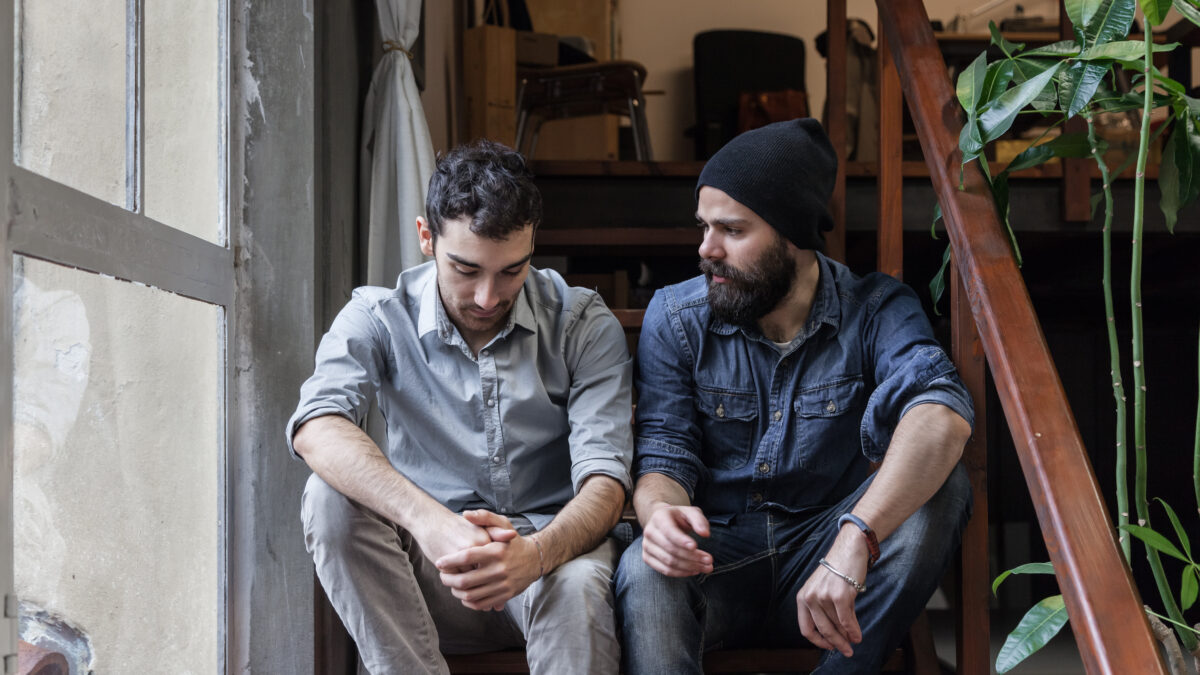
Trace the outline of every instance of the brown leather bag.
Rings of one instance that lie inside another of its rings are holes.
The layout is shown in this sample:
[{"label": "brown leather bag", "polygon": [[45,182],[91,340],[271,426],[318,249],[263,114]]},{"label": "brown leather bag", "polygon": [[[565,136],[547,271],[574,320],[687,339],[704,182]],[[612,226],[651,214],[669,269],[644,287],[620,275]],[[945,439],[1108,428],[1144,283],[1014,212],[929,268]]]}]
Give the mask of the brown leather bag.
[{"label": "brown leather bag", "polygon": [[763,92],[742,92],[739,97],[738,133],[740,133],[772,123],[808,116],[807,98],[805,92],[789,89],[784,90]]}]

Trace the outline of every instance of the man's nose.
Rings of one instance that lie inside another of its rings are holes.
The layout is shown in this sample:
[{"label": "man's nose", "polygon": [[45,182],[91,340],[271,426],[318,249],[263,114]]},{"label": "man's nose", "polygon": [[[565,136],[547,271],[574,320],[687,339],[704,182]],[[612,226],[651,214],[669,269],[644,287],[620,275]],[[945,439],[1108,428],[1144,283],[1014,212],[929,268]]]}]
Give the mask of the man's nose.
[{"label": "man's nose", "polygon": [[498,304],[499,298],[496,292],[496,286],[493,280],[489,279],[481,282],[476,286],[474,300],[476,305],[484,311],[488,311],[494,308]]},{"label": "man's nose", "polygon": [[701,258],[709,260],[720,259],[724,257],[724,252],[720,242],[720,237],[711,226],[705,230],[703,239],[701,243],[698,251]]}]

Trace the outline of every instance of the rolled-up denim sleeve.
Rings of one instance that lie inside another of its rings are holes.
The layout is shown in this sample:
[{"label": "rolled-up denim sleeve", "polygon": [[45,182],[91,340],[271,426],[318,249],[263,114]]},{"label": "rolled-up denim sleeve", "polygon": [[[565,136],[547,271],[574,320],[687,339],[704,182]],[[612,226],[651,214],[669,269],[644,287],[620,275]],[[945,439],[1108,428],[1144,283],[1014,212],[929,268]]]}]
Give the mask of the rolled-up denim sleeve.
[{"label": "rolled-up denim sleeve", "polygon": [[372,399],[379,389],[386,362],[386,345],[380,325],[369,304],[357,292],[337,316],[329,330],[322,339],[316,352],[314,373],[301,387],[299,404],[287,424],[285,431],[288,448],[293,456],[298,458],[293,441],[297,429],[308,420],[325,415],[339,415],[360,426],[367,413]]},{"label": "rolled-up denim sleeve", "polygon": [[692,366],[694,359],[690,354],[682,324],[669,313],[663,291],[658,291],[648,305],[640,334],[635,371],[635,384],[637,393],[634,478],[651,473],[659,473],[671,478],[681,485],[691,500],[705,470],[698,454],[700,432],[696,419]]},{"label": "rolled-up denim sleeve", "polygon": [[861,430],[862,447],[866,456],[873,461],[881,460],[891,442],[893,432],[900,419],[914,406],[926,403],[938,403],[951,409],[973,426],[974,412],[971,397],[958,376],[955,366],[932,334],[932,330],[916,295],[910,288],[894,280],[888,280],[868,304],[869,316],[863,332],[863,349],[877,385],[869,399],[864,413]]},{"label": "rolled-up denim sleeve", "polygon": [[578,317],[569,330],[571,338],[567,342],[567,356],[572,372],[568,405],[568,416],[570,427],[571,479],[576,494],[586,477],[596,474],[606,475],[620,482],[627,492],[633,487],[630,472],[633,453],[632,432],[630,422],[632,399],[632,364],[622,326],[597,296],[587,295],[577,313]]}]

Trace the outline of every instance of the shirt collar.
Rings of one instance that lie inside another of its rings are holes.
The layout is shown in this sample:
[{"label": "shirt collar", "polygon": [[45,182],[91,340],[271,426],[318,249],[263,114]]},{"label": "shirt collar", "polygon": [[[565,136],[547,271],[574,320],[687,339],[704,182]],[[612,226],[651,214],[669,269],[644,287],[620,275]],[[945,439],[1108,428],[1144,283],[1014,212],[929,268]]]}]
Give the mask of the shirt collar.
[{"label": "shirt collar", "polygon": [[[829,259],[820,252],[815,252],[819,268],[818,286],[814,298],[814,303],[802,333],[805,339],[815,334],[821,323],[825,323],[837,328],[840,324],[840,301],[834,279],[834,271]],[[747,327],[737,326],[715,319],[710,324],[710,331],[722,335],[730,335],[740,330],[748,339],[765,339],[757,326]]]},{"label": "shirt collar", "polygon": [[[417,328],[419,337],[423,337],[428,333],[436,331],[443,342],[451,343],[462,338],[449,318],[438,291],[436,267],[434,273],[430,275],[421,291]],[[503,337],[509,334],[514,326],[520,326],[533,333],[537,333],[537,322],[530,304],[528,291],[534,275],[532,267],[514,303],[506,325],[496,337]]]}]

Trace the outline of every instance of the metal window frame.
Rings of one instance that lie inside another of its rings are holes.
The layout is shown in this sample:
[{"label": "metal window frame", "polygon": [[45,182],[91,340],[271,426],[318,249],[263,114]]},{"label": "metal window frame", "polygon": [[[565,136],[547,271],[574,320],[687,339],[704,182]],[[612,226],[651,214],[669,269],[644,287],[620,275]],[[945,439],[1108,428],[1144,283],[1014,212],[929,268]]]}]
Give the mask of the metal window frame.
[{"label": "metal window frame", "polygon": [[228,672],[230,484],[230,385],[233,375],[230,325],[235,325],[235,263],[230,241],[229,157],[230,127],[230,14],[227,0],[218,0],[218,185],[218,243],[212,243],[144,216],[142,212],[144,203],[144,0],[128,0],[127,5],[126,210],[16,165],[15,141],[19,133],[14,105],[22,84],[16,66],[21,0],[1,0],[0,5],[0,68],[7,76],[0,88],[0,151],[8,160],[1,162],[5,221],[0,226],[0,355],[6,365],[0,369],[0,547],[0,583],[5,591],[5,625],[0,626],[0,648],[5,672],[15,672],[18,638],[12,546],[14,538],[13,505],[13,261],[16,254],[152,287],[217,306],[219,365],[217,396],[220,408],[218,431],[218,562],[218,663],[221,672]]}]

